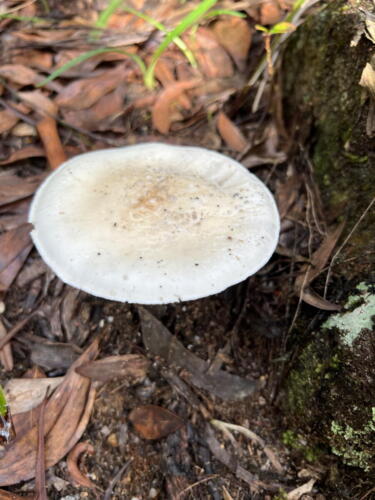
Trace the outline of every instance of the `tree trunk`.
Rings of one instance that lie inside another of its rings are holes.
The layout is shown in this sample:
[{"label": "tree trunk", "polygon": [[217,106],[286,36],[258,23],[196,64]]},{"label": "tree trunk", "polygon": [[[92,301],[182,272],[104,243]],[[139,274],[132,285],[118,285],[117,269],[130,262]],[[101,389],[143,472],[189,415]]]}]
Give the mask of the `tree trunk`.
[{"label": "tree trunk", "polygon": [[[374,195],[374,158],[375,106],[365,88],[359,84],[364,68],[373,56],[375,47],[371,38],[375,24],[368,16],[366,37],[365,30],[366,5],[362,2],[363,11],[357,1],[355,10],[348,2],[335,1],[320,9],[291,37],[284,56],[283,69],[286,123],[294,138],[294,144],[302,145],[308,152],[314,168],[315,179],[321,191],[327,216],[332,220],[346,220],[345,229],[338,246],[350,237],[336,260],[330,290],[332,299],[340,297],[345,304],[342,312],[332,314],[306,335],[304,328],[308,321],[306,307],[293,338],[303,338],[303,347],[286,380],[286,409],[295,435],[302,431],[308,438],[308,443],[322,444],[347,465],[358,467],[366,473],[375,469],[375,339],[374,330],[375,308],[375,287],[370,283],[371,267],[374,262],[374,210],[367,210]],[[375,85],[374,71],[368,64],[366,78]]]}]

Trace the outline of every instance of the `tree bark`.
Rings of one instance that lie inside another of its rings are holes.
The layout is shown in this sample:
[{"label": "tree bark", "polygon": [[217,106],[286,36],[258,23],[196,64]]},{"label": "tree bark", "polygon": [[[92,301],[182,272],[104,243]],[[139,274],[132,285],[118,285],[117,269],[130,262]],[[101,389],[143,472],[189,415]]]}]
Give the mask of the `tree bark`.
[{"label": "tree bark", "polygon": [[363,2],[350,4],[341,0],[332,2],[321,8],[290,38],[283,60],[283,94],[285,98],[285,115],[287,126],[292,133],[296,149],[302,145],[307,150],[314,168],[314,175],[324,201],[326,214],[332,220],[346,220],[345,229],[338,247],[347,240],[335,262],[331,291],[331,297],[345,297],[342,312],[327,316],[318,327],[306,334],[307,313],[303,311],[294,338],[303,338],[304,345],[287,378],[285,386],[285,406],[294,433],[303,432],[310,443],[324,445],[345,464],[361,468],[366,473],[375,470],[375,339],[374,330],[375,308],[375,288],[371,283],[371,272],[374,262],[374,204],[370,210],[374,192],[374,163],[375,107],[370,94],[359,83],[366,64],[371,77],[375,46],[369,34],[375,25],[366,11],[371,7]]}]

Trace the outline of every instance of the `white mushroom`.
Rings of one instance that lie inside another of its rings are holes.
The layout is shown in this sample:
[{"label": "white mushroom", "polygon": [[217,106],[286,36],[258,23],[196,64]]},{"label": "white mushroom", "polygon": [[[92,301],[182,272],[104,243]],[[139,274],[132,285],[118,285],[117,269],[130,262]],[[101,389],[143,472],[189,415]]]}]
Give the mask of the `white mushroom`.
[{"label": "white mushroom", "polygon": [[97,151],[78,156],[68,161],[47,178],[37,192],[30,209],[29,220],[34,226],[31,236],[43,259],[64,282],[94,295],[113,300],[147,304],[159,304],[199,298],[217,293],[255,273],[269,260],[277,244],[279,232],[279,216],[273,197],[262,182],[237,162],[221,154],[201,148],[173,146],[157,143],[150,143],[127,147]]}]

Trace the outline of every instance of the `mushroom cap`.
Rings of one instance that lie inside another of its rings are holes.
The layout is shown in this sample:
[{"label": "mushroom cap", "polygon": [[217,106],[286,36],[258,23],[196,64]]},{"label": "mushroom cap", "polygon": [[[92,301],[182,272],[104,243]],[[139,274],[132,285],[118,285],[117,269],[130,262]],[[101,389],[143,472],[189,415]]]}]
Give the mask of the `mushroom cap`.
[{"label": "mushroom cap", "polygon": [[77,156],[65,163],[47,178],[37,191],[30,209],[29,220],[34,226],[31,236],[41,256],[53,271],[66,283],[96,296],[118,301],[145,304],[158,304],[195,299],[217,293],[255,273],[269,260],[277,244],[279,232],[279,216],[274,199],[265,185],[239,163],[221,154],[198,147],[173,146],[159,143],[148,143],[132,146],[96,151]]}]

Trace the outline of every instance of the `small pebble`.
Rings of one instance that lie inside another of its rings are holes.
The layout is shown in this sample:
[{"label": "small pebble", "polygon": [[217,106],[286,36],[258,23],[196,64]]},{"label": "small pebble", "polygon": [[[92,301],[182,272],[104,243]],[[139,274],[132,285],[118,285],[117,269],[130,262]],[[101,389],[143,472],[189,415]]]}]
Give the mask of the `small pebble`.
[{"label": "small pebble", "polygon": [[158,495],[158,490],[154,488],[151,488],[149,492],[149,498],[156,498]]},{"label": "small pebble", "polygon": [[103,434],[103,436],[108,436],[110,434],[110,430],[108,426],[106,425],[104,425],[100,430],[101,434]]},{"label": "small pebble", "polygon": [[118,447],[119,443],[118,444],[118,439],[116,433],[113,433],[108,436],[107,441],[108,444],[113,447]]},{"label": "small pebble", "polygon": [[108,316],[107,319],[108,323],[113,323],[114,319],[114,317],[112,316]]},{"label": "small pebble", "polygon": [[103,328],[105,323],[104,319],[101,319],[99,322],[99,328]]}]

